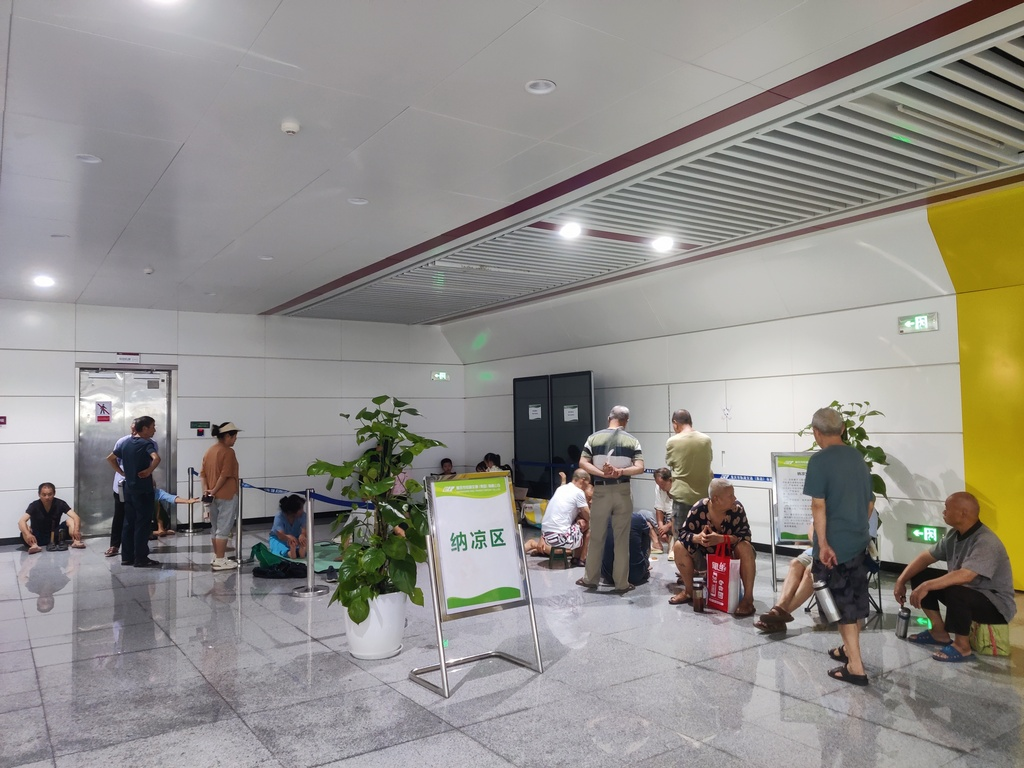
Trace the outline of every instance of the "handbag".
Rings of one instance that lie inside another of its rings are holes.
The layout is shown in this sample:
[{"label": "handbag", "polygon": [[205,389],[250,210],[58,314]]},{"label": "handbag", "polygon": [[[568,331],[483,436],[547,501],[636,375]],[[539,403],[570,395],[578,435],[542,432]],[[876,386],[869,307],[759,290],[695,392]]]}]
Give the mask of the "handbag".
[{"label": "handbag", "polygon": [[733,613],[739,603],[741,582],[740,577],[740,560],[732,558],[731,548],[723,542],[716,546],[715,553],[707,556],[707,583],[708,595],[706,603],[706,607],[728,613]]},{"label": "handbag", "polygon": [[1006,657],[1010,655],[1010,641],[1008,624],[981,624],[972,621],[969,637],[971,647],[978,655]]}]

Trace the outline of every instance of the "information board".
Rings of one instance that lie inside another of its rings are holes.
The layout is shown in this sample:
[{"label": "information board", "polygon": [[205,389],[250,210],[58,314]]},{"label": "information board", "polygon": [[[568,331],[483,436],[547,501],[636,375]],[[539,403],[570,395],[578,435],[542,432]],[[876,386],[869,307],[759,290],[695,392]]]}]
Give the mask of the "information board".
[{"label": "information board", "polygon": [[438,589],[437,602],[444,620],[527,604],[526,565],[518,539],[514,498],[508,472],[460,475],[450,480],[430,479],[426,488]]},{"label": "information board", "polygon": [[808,530],[812,523],[811,498],[803,494],[804,481],[811,452],[799,453],[771,453],[775,508],[773,512],[776,519],[776,543],[781,544],[804,543],[808,541]]}]

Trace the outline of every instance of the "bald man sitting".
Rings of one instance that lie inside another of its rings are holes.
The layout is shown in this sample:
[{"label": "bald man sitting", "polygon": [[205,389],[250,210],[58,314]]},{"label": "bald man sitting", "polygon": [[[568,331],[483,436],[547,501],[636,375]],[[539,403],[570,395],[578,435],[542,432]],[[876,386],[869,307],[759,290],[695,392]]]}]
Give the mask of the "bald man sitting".
[{"label": "bald man sitting", "polygon": [[[1016,612],[1011,565],[1004,546],[992,530],[979,521],[979,502],[971,493],[957,491],[946,499],[942,517],[950,529],[940,542],[926,552],[921,553],[902,571],[895,584],[894,597],[902,606],[906,598],[907,581],[914,587],[909,597],[911,605],[921,608],[932,624],[932,629],[912,636],[907,639],[915,644],[942,646],[932,657],[939,662],[961,662],[973,659],[969,636],[972,620],[983,624],[1005,624],[1012,620]],[[948,562],[948,572],[927,567],[940,560]],[[939,602],[946,606],[945,621],[939,611]]]}]

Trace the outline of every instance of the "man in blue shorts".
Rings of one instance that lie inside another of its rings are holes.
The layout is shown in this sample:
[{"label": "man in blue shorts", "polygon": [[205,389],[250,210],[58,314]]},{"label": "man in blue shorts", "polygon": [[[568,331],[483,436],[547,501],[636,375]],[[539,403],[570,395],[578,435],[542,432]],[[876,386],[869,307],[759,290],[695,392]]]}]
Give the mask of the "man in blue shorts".
[{"label": "man in blue shorts", "polygon": [[827,581],[840,614],[839,629],[843,644],[829,651],[829,657],[844,664],[829,671],[829,677],[862,687],[868,684],[859,646],[860,624],[869,614],[868,568],[864,554],[870,540],[869,521],[874,505],[870,474],[861,454],[842,440],[845,424],[841,414],[833,408],[820,408],[813,416],[811,424],[815,440],[821,450],[813,454],[808,463],[803,492],[812,498],[814,579]]}]

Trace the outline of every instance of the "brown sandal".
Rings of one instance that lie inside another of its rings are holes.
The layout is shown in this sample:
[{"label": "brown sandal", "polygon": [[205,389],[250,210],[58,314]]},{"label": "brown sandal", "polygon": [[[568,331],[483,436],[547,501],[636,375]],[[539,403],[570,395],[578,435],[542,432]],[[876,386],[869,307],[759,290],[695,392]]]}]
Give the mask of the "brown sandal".
[{"label": "brown sandal", "polygon": [[766,612],[758,617],[759,621],[767,624],[786,623],[792,622],[794,618],[791,614],[780,607],[776,605]]},{"label": "brown sandal", "polygon": [[668,602],[673,605],[677,605],[691,603],[693,598],[692,593],[688,593],[684,590],[675,594],[673,597],[669,598]]},{"label": "brown sandal", "polygon": [[586,582],[584,578],[581,577],[580,579],[576,580],[575,584],[584,587],[588,589],[595,589],[596,585]]}]

